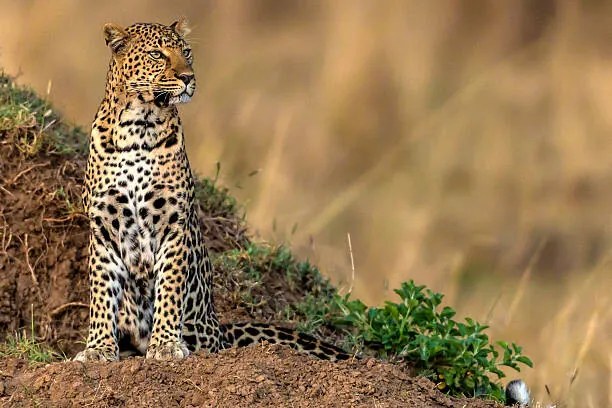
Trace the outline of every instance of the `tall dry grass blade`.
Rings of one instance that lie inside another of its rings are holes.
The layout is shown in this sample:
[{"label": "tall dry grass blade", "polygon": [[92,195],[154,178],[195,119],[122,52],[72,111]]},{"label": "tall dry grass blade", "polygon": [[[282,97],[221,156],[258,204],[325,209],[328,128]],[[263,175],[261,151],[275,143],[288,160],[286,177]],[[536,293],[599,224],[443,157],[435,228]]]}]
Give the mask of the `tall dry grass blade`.
[{"label": "tall dry grass blade", "polygon": [[514,315],[521,301],[526,290],[535,264],[539,258],[542,251],[546,243],[546,239],[542,239],[539,244],[531,258],[520,279],[517,289],[508,309],[506,316],[505,325],[507,326],[511,322]]},{"label": "tall dry grass blade", "polygon": [[[595,309],[588,322],[586,331],[577,356],[575,368],[575,372],[577,375],[578,368],[582,366],[586,355],[591,345],[598,326],[600,314],[601,302]],[[571,377],[570,386],[575,381],[575,377]]]},{"label": "tall dry grass blade", "polygon": [[493,301],[487,312],[487,313],[484,319],[484,323],[488,325],[489,325],[492,319],[493,314],[503,295],[503,291],[500,291],[496,297]]},{"label": "tall dry grass blade", "polygon": [[47,84],[46,93],[45,99],[48,101],[50,100],[50,97],[52,89],[52,79],[49,79]]},{"label": "tall dry grass blade", "polygon": [[[585,306],[584,300],[593,290],[593,285],[602,280],[600,275],[606,273],[607,266],[604,260],[580,281],[580,285],[572,285],[571,297],[565,300],[563,307],[543,329],[541,333],[541,343],[546,345],[547,354],[546,360],[554,361],[558,359],[558,354],[575,355],[576,359],[572,362],[565,360],[565,366],[564,370],[571,369],[572,375],[576,375],[579,365],[579,359],[584,356],[593,339],[593,333],[589,334],[589,327],[593,331],[594,318],[599,319],[598,314],[602,305],[598,305],[592,313],[588,321],[586,333],[581,343],[580,349],[576,352],[577,343],[575,333],[583,332],[584,328],[575,326],[585,320],[579,321],[571,316],[582,313],[581,306]],[[543,378],[551,378],[560,376],[553,371],[542,370]],[[570,383],[567,389],[563,390],[562,400],[568,395]]]},{"label": "tall dry grass blade", "polygon": [[351,282],[348,290],[348,294],[352,294],[353,287],[355,280],[355,265],[354,261],[353,252],[350,233],[347,233],[347,240],[350,257],[351,265]]}]

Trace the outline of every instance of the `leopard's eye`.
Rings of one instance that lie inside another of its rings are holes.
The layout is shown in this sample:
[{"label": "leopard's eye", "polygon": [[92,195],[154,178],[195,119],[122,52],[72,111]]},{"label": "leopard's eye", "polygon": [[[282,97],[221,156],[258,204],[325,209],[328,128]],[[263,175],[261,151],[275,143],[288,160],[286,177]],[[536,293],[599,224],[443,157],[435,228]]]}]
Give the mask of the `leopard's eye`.
[{"label": "leopard's eye", "polygon": [[184,57],[188,59],[189,58],[191,57],[191,49],[184,49],[183,52]]},{"label": "leopard's eye", "polygon": [[156,50],[151,50],[153,51],[149,51],[149,56],[150,54],[151,58],[156,59],[156,60],[161,58],[162,57],[162,53],[161,52]]}]

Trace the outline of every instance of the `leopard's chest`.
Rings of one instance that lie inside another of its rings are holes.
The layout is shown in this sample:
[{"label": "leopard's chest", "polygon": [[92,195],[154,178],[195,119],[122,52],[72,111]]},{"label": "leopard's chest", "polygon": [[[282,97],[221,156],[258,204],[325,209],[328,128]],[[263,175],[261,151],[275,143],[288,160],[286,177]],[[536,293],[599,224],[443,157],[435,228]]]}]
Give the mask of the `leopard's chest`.
[{"label": "leopard's chest", "polygon": [[189,194],[188,187],[191,183],[191,173],[187,163],[183,159],[184,151],[166,149],[155,151],[144,148],[132,148],[134,149],[93,151],[90,160],[97,162],[98,170],[90,175],[92,188],[88,214],[94,228],[104,228],[107,234],[103,234],[112,243],[131,276],[151,279],[159,247],[167,236],[183,228],[193,205],[193,194]]}]

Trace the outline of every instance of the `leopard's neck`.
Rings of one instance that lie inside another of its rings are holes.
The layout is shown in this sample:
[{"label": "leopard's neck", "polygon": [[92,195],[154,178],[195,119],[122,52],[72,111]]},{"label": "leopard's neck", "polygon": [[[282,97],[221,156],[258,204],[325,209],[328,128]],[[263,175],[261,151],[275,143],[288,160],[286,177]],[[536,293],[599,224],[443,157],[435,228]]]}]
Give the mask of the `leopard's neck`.
[{"label": "leopard's neck", "polygon": [[184,143],[182,126],[176,106],[160,107],[152,103],[140,101],[137,97],[127,98],[121,93],[114,89],[107,87],[107,92],[99,108],[92,126],[91,137],[92,145],[98,146],[103,150],[121,150],[137,148],[152,151],[167,144],[170,139],[172,145]]}]

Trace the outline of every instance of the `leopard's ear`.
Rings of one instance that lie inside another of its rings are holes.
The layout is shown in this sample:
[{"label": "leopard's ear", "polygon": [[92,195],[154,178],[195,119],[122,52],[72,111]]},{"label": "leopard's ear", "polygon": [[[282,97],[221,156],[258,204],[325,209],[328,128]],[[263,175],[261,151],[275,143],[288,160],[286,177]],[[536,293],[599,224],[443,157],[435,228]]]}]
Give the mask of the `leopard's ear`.
[{"label": "leopard's ear", "polygon": [[129,38],[129,35],[125,29],[118,25],[113,23],[108,23],[104,25],[104,32],[105,42],[107,46],[109,46],[113,53],[114,54],[120,54],[124,50],[126,45]]},{"label": "leopard's ear", "polygon": [[183,16],[179,18],[179,20],[171,24],[170,27],[178,34],[182,37],[186,37],[191,31],[189,27],[187,19]]}]

